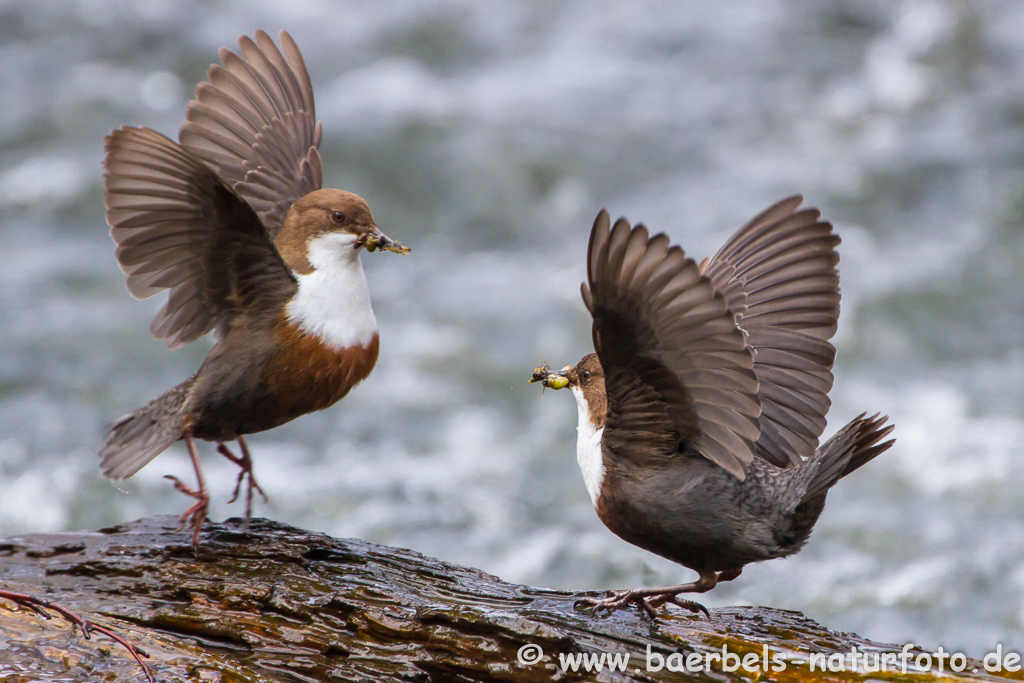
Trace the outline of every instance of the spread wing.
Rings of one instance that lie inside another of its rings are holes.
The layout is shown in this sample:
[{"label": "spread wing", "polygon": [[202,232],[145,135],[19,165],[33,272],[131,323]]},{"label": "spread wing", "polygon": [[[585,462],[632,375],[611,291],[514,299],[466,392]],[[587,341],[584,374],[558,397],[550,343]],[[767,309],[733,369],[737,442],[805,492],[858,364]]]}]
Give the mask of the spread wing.
[{"label": "spread wing", "polygon": [[588,254],[588,282],[582,286],[584,301],[592,314],[595,349],[604,370],[608,403],[603,443],[616,457],[637,461],[675,457],[681,447],[691,446],[742,481],[760,431],[757,420],[761,410],[752,356],[724,297],[700,274],[697,264],[662,234],[651,237],[641,224],[633,228],[622,218],[610,230],[608,213],[602,210],[593,227]]},{"label": "spread wing", "polygon": [[106,137],[105,202],[118,262],[127,279],[128,290],[135,298],[144,299],[164,290],[171,290],[167,302],[151,322],[150,332],[172,349],[188,343],[218,326],[221,333],[233,317],[243,311],[251,311],[291,297],[297,285],[252,208],[223,183],[214,172],[178,144],[151,129],[123,127]]},{"label": "spread wing", "polygon": [[302,56],[289,34],[282,31],[280,35],[284,55],[264,31],[255,31],[255,41],[244,35],[239,40],[242,57],[222,47],[219,54],[224,66],[212,65],[208,73],[209,82],[198,85],[195,98],[187,107],[186,120],[179,134],[180,143],[217,172],[225,182],[255,210],[273,239],[281,229],[288,210],[295,201],[322,186],[322,165],[318,150],[323,130],[316,120],[312,85]]},{"label": "spread wing", "polygon": [[814,453],[826,424],[835,348],[829,341],[836,331],[840,301],[836,246],[840,240],[816,209],[797,210],[803,198],[795,195],[773,205],[742,227],[705,266],[703,272],[725,298],[752,348],[762,410],[756,454],[779,466],[797,464]]}]

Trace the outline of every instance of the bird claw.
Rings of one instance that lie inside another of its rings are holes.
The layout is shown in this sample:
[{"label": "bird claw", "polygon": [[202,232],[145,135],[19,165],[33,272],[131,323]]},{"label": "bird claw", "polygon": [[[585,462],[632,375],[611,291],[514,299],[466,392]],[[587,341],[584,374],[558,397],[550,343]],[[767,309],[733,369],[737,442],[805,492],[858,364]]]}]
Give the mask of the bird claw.
[{"label": "bird claw", "polygon": [[219,453],[240,467],[233,493],[228,503],[234,503],[239,497],[243,481],[246,480],[246,506],[245,519],[247,524],[251,517],[253,493],[258,492],[265,503],[269,502],[269,498],[255,479],[252,469],[252,460],[248,455],[247,451],[243,450],[243,456],[236,456],[225,444],[219,443],[217,449]]},{"label": "bird claw", "polygon": [[165,475],[165,478],[174,482],[174,488],[184,494],[196,499],[196,503],[186,510],[179,519],[178,531],[184,529],[190,520],[193,531],[193,548],[197,548],[199,540],[201,528],[207,517],[210,498],[205,490],[198,491],[190,487],[173,475]]},{"label": "bird claw", "polygon": [[670,595],[665,597],[661,604],[670,603],[687,610],[695,614],[702,612],[706,617],[711,618],[709,610],[702,604],[692,600],[681,598],[677,595]]},{"label": "bird claw", "polygon": [[591,609],[596,613],[603,611],[611,612],[620,609],[626,609],[632,604],[637,605],[648,616],[653,618],[657,615],[653,607],[647,603],[646,599],[635,591],[627,590],[611,591],[609,596],[605,598],[587,597],[579,598],[573,606],[578,609]]},{"label": "bird claw", "polygon": [[259,493],[265,503],[269,502],[269,498],[255,479],[251,469],[242,469],[238,475],[232,496],[228,502],[230,504],[235,502],[239,496],[243,479],[247,479],[246,494],[246,520],[251,516],[251,504],[254,491]]},{"label": "bird claw", "polygon": [[200,499],[202,495],[196,490],[189,486],[177,477],[172,475],[164,475],[164,478],[173,482],[174,488],[180,492],[193,498]]},{"label": "bird claw", "polygon": [[593,609],[595,614],[603,610],[610,612],[619,609],[625,609],[632,605],[636,605],[641,608],[641,612],[653,620],[657,618],[658,610],[668,602],[694,613],[702,612],[710,618],[710,614],[706,607],[694,601],[681,598],[676,593],[656,594],[652,595],[646,594],[642,591],[631,590],[611,591],[609,596],[605,598],[585,597],[579,598],[574,604],[575,609]]}]

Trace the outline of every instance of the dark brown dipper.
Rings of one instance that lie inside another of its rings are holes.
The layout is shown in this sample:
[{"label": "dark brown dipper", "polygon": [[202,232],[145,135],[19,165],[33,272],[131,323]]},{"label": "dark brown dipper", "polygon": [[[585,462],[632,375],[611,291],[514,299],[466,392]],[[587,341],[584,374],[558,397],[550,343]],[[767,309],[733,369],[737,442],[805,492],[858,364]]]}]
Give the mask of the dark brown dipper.
[{"label": "dark brown dipper", "polygon": [[592,316],[595,352],[558,372],[539,367],[531,380],[556,389],[570,387],[579,407],[577,455],[586,485],[601,521],[622,539],[699,572],[699,580],[675,586],[615,591],[606,599],[582,598],[580,605],[612,610],[637,603],[650,617],[665,603],[707,613],[703,606],[678,595],[704,592],[739,575],[747,563],[795,554],[805,543],[824,506],[827,490],[840,479],[891,447],[893,440],[878,443],[893,430],[884,417],[857,417],[819,448],[817,442],[826,424],[835,350],[829,341],[836,331],[839,309],[837,237],[815,209],[798,210],[802,197],[783,199],[750,221],[728,240],[715,257],[698,265],[662,233],[649,238],[647,228],[619,219],[610,230],[608,213],[602,210],[594,224],[588,248],[588,283],[582,286],[583,299]]},{"label": "dark brown dipper", "polygon": [[[196,544],[209,502],[194,438],[217,442],[219,451],[241,467],[234,496],[247,476],[247,518],[254,487],[251,459],[243,435],[270,429],[304,414],[331,406],[373,370],[378,354],[378,330],[359,256],[361,249],[408,252],[377,229],[366,201],[351,192],[321,188],[320,125],[316,120],[311,82],[299,50],[287,32],[280,33],[284,56],[267,34],[257,30],[255,40],[239,38],[243,57],[222,48],[223,67],[214,65],[189,106],[177,143],[150,129],[123,127],[106,138],[105,201],[118,261],[126,275],[129,292],[140,300],[169,289],[169,298],[150,326],[151,333],[174,349],[215,330],[216,343],[197,372],[176,387],[115,422],[100,453],[102,472],[114,479],[127,479],[179,438],[185,440],[199,483],[194,490],[175,478],[175,487],[197,501],[181,518],[192,521]],[[241,455],[235,456],[225,444],[238,439]]]}]

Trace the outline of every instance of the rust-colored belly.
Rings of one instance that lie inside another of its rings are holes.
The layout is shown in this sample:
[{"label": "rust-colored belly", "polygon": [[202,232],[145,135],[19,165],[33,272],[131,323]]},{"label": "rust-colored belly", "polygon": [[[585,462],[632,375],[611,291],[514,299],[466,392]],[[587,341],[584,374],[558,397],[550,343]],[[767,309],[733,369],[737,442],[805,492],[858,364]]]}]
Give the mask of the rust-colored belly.
[{"label": "rust-colored belly", "polygon": [[379,350],[379,336],[375,334],[367,346],[356,345],[342,349],[329,348],[320,339],[286,323],[279,326],[275,334],[275,342],[278,349],[267,365],[262,378],[264,383],[275,390],[277,406],[272,412],[281,418],[279,424],[304,414],[329,407],[348,393],[350,389],[369,375],[375,365]]}]

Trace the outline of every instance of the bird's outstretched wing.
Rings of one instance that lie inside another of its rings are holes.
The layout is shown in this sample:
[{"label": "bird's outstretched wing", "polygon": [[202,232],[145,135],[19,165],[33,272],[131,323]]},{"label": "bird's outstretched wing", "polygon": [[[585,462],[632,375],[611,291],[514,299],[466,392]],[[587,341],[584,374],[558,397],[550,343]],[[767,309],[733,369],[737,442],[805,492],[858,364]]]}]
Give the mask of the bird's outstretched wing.
[{"label": "bird's outstretched wing", "polygon": [[663,234],[650,237],[642,224],[633,228],[622,218],[611,229],[608,214],[603,210],[595,220],[588,251],[588,283],[582,287],[584,301],[593,316],[594,346],[604,370],[608,403],[603,443],[612,456],[637,462],[677,457],[681,448],[693,449],[742,480],[754,455],[754,443],[759,435],[758,417],[761,411],[752,355],[725,299],[699,271],[697,264]]},{"label": "bird's outstretched wing", "polygon": [[233,191],[214,172],[182,146],[151,129],[124,127],[107,135],[104,183],[107,215],[119,265],[127,277],[128,291],[139,300],[170,289],[169,299],[150,324],[151,333],[174,349],[206,334],[216,326],[222,329],[240,312],[272,307],[291,297],[297,285],[253,209]]},{"label": "bird's outstretched wing", "polygon": [[797,210],[803,198],[795,195],[774,204],[740,228],[702,269],[716,290],[724,296],[752,350],[762,409],[760,435],[755,453],[780,467],[798,463],[815,453],[830,403],[827,395],[834,381],[831,373],[836,351],[829,341],[836,331],[840,303],[837,246],[840,240],[829,223],[821,220],[818,209]]},{"label": "bird's outstretched wing", "polygon": [[272,238],[276,237],[292,204],[303,196],[322,187],[322,164],[318,150],[323,130],[316,120],[312,85],[301,53],[288,33],[281,31],[280,38],[283,54],[265,32],[256,30],[255,41],[246,36],[239,37],[241,56],[223,47],[219,53],[224,66],[212,65],[208,73],[209,82],[201,83],[187,108],[186,119],[179,134],[180,143],[217,172],[224,181],[256,211]]}]

